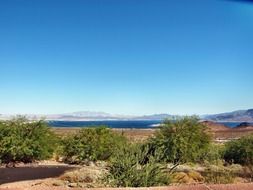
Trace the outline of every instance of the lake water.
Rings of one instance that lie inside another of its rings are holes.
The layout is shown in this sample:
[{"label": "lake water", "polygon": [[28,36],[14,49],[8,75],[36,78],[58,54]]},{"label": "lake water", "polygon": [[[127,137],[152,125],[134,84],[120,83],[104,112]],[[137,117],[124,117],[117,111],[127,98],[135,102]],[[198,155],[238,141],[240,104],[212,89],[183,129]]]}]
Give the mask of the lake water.
[{"label": "lake water", "polygon": [[[107,121],[48,121],[49,125],[53,127],[86,127],[99,126],[104,125],[113,128],[129,128],[144,129],[148,129],[153,128],[159,125],[162,121],[158,120],[113,120],[114,121],[110,120],[111,121],[105,120]],[[223,124],[227,126],[232,128],[240,124],[240,122],[220,122]]]},{"label": "lake water", "polygon": [[136,121],[128,120],[109,120],[111,121],[105,120],[107,121],[49,121],[49,125],[53,127],[88,127],[105,125],[105,126],[113,128],[130,128],[145,129],[152,128],[160,124],[162,122],[160,121],[154,120],[156,121],[146,120],[140,120]]}]

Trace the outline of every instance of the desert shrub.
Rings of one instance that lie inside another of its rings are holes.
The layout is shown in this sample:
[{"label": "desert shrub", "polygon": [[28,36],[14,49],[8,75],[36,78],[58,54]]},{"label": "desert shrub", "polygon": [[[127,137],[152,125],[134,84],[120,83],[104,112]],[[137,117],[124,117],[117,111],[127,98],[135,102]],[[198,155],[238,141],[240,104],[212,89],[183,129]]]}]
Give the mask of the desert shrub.
[{"label": "desert shrub", "polygon": [[186,184],[195,183],[200,183],[204,181],[204,177],[199,173],[195,171],[191,171],[187,172],[175,172],[172,176],[173,183],[188,183]]},{"label": "desert shrub", "polygon": [[195,181],[193,182],[203,182],[204,178],[199,172],[193,171],[189,171],[188,174],[189,177]]},{"label": "desert shrub", "polygon": [[74,186],[85,188],[83,187],[91,188],[96,187],[100,187],[104,185],[102,180],[101,179],[107,172],[106,168],[102,167],[99,167],[94,166],[90,167],[85,167],[79,168],[65,172],[64,174],[59,177],[59,179],[65,183],[70,185],[72,183],[77,184]]},{"label": "desert shrub", "polygon": [[155,153],[158,157],[157,159],[169,162],[178,163],[191,162],[195,162],[200,161],[205,158],[204,153],[208,151],[210,145],[211,139],[210,135],[206,126],[200,123],[197,117],[193,116],[194,117],[185,117],[175,121],[165,120],[163,124],[160,129],[156,132],[155,136],[150,139],[148,143],[150,153],[153,154],[158,151],[160,153]]},{"label": "desert shrub", "polygon": [[227,143],[226,143],[225,147],[224,156],[225,161],[226,161],[230,163],[235,163],[245,165],[253,165],[253,135],[249,135],[247,136],[239,138],[241,139],[231,141]]},{"label": "desert shrub", "polygon": [[168,174],[165,170],[165,166],[160,163],[157,163],[154,157],[150,157],[145,163],[144,161],[147,156],[147,151],[137,144],[129,144],[128,146],[122,147],[111,157],[110,162],[109,173],[106,178],[106,182],[112,186],[119,187],[146,187],[153,186],[166,185],[170,183],[170,178]]},{"label": "desert shrub", "polygon": [[217,184],[228,184],[233,183],[235,179],[235,175],[233,171],[228,168],[227,168],[223,166],[212,166],[210,165],[205,171],[205,177],[204,175],[205,181],[206,183]]},{"label": "desert shrub", "polygon": [[54,134],[50,130],[46,122],[42,121],[29,121],[24,118],[19,118],[9,121],[4,121],[0,123],[0,160],[5,163],[12,162],[19,162],[17,161],[26,162],[31,162],[35,160],[39,160],[48,158],[52,156],[56,142],[56,138]]},{"label": "desert shrub", "polygon": [[200,157],[205,165],[216,164],[216,165],[221,164],[225,163],[224,162],[223,159],[224,149],[224,145],[220,144],[211,143],[207,148],[203,150],[202,155]]},{"label": "desert shrub", "polygon": [[252,183],[253,179],[253,165],[246,165],[248,166],[244,166],[243,169],[243,175],[245,178],[249,178]]},{"label": "desert shrub", "polygon": [[104,127],[95,127],[91,128],[86,128],[82,129],[75,134],[68,136],[62,140],[62,154],[66,159],[67,161],[74,162],[79,163],[77,162],[88,161],[107,160],[116,150],[126,142],[126,140],[124,136],[114,133],[111,129]]}]

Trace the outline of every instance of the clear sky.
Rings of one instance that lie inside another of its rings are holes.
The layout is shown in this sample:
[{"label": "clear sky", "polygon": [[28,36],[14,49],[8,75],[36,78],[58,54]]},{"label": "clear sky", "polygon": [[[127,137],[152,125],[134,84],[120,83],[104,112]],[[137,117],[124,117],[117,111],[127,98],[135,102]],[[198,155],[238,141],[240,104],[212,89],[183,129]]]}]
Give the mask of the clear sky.
[{"label": "clear sky", "polygon": [[85,110],[124,114],[143,114],[160,113],[183,114],[197,114],[214,113],[249,108],[253,108],[253,4],[218,0],[85,0],[1,0],[0,5],[0,113],[61,113]]}]

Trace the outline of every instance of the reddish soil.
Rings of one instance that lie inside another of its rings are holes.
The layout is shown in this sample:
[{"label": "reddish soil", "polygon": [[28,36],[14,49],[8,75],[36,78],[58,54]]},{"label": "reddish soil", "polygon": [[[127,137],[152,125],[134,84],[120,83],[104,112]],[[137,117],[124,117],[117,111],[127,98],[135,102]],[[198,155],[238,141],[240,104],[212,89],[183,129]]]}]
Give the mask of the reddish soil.
[{"label": "reddish soil", "polygon": [[[224,125],[213,122],[208,121],[204,121],[203,124],[207,125],[212,133],[215,139],[232,139],[239,138],[248,134],[253,133],[253,126],[242,127],[230,128]],[[146,139],[151,136],[155,134],[156,129],[112,129],[117,133],[119,133],[124,135],[129,139],[132,141],[141,141]],[[81,128],[53,128],[54,131],[59,135],[63,136],[67,134],[72,134]]]},{"label": "reddish soil", "polygon": [[232,129],[222,124],[214,123],[216,122],[206,121],[202,121],[204,122],[200,122],[205,125],[210,129],[208,130],[211,130],[212,132],[221,131],[228,131]]},{"label": "reddish soil", "polygon": [[[136,188],[90,188],[92,189],[86,188],[70,188],[73,190],[97,190],[129,190],[127,189],[136,190],[252,190],[253,188],[253,183],[250,183],[246,184],[238,184],[218,185],[207,185],[203,184],[197,185],[188,185],[174,186],[162,187]],[[69,188],[55,187],[43,187],[38,186],[29,188],[31,190],[66,190]],[[27,190],[27,188],[25,189],[7,189],[10,190]],[[0,187],[0,190],[8,190],[3,188],[1,189]]]}]

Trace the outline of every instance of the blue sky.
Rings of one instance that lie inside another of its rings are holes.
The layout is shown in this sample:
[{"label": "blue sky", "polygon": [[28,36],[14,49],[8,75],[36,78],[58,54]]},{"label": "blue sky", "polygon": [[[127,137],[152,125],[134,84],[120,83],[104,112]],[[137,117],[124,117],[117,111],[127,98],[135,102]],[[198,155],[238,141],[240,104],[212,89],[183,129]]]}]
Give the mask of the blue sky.
[{"label": "blue sky", "polygon": [[80,0],[12,0],[0,2],[0,113],[61,113],[84,110],[97,111],[125,114],[149,114],[153,113],[196,114],[214,113],[249,108],[253,108],[253,4],[218,0]]}]

